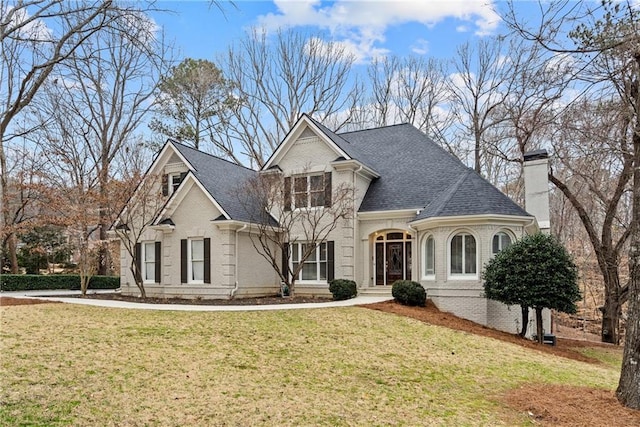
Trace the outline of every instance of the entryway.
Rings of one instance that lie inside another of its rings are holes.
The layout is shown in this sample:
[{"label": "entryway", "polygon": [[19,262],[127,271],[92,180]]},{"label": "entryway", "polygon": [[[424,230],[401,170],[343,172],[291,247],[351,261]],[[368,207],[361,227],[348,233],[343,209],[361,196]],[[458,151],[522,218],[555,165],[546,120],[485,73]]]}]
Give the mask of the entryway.
[{"label": "entryway", "polygon": [[403,231],[391,231],[389,232],[376,233],[374,240],[375,249],[374,254],[375,278],[375,284],[381,286],[391,285],[397,280],[411,280],[411,273],[412,235]]}]

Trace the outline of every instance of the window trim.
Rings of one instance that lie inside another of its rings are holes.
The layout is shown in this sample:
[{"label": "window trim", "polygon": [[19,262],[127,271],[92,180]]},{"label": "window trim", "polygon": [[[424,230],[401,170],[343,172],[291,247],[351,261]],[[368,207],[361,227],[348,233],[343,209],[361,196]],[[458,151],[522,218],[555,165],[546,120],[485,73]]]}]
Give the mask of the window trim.
[{"label": "window trim", "polygon": [[[515,240],[514,236],[509,231],[504,229],[500,229],[500,230],[493,234],[491,241],[491,252],[492,256],[494,256],[498,253],[507,248],[503,247],[500,247],[498,251],[494,253],[494,249],[493,244],[495,238],[502,234],[503,235],[507,236],[510,240],[509,246],[513,244]],[[503,245],[502,244],[502,239],[500,239],[499,242],[499,246]]]},{"label": "window trim", "polygon": [[[171,195],[175,192],[182,182],[184,178],[184,177],[183,173],[172,173],[168,174],[168,181],[169,195]],[[177,179],[177,183],[173,181],[176,177]]]},{"label": "window trim", "polygon": [[[447,242],[447,271],[449,279],[458,280],[477,280],[479,277],[478,269],[479,263],[479,239],[474,233],[466,229],[454,231],[450,236]],[[452,273],[452,244],[455,237],[463,235],[462,248],[462,273]],[[466,249],[465,251],[466,243],[466,236],[469,236],[473,238],[475,242],[475,273],[466,273]]]},{"label": "window trim", "polygon": [[[188,238],[187,241],[187,283],[192,284],[204,284],[205,268],[205,238]],[[198,241],[202,242],[202,260],[196,260],[196,262],[201,262],[203,267],[202,268],[202,279],[197,280],[193,278],[193,258],[192,245],[194,241]]]},{"label": "window trim", "polygon": [[[311,173],[291,176],[291,189],[290,187],[291,206],[292,210],[299,210],[306,209],[311,210],[324,208],[326,201],[326,192],[325,188],[327,184],[325,177],[325,172],[320,171]],[[304,192],[296,191],[296,181],[302,179],[306,180],[306,187]],[[312,178],[316,177],[320,178],[320,188],[312,191],[311,184]],[[297,198],[303,194],[306,201],[305,206],[299,206],[297,203]],[[319,199],[314,199],[313,194],[319,195]],[[322,203],[313,204],[314,200],[318,200]]]},{"label": "window trim", "polygon": [[[143,283],[146,284],[156,283],[156,279],[155,275],[156,271],[156,259],[157,255],[155,254],[156,246],[156,241],[142,241],[141,244],[141,274]],[[153,256],[150,262],[147,258],[147,245],[151,245],[153,248]],[[153,277],[149,278],[147,275],[147,266],[148,264],[153,266],[152,270],[153,272]]]},{"label": "window trim", "polygon": [[[436,249],[435,251],[436,244],[435,237],[431,232],[423,238],[422,251],[423,249],[422,264],[423,269],[422,274],[424,280],[436,280]],[[433,272],[428,274],[427,269],[427,245],[430,239],[433,242],[431,255],[433,267]]]},{"label": "window trim", "polygon": [[[313,261],[306,260],[303,264],[309,264],[314,263],[316,266],[316,279],[302,279],[302,274],[304,267],[299,271],[296,279],[296,283],[307,284],[319,284],[326,285],[329,277],[322,278],[322,266],[324,265],[324,275],[328,277],[329,255],[328,241],[324,241],[319,243],[318,243],[315,249],[316,253],[315,260]],[[294,269],[294,257],[300,259],[302,256],[302,246],[309,243],[307,242],[293,242],[289,244],[290,256],[290,260],[289,260],[291,271]],[[324,261],[321,257],[323,251],[325,255]],[[322,249],[324,245],[324,251]]]}]

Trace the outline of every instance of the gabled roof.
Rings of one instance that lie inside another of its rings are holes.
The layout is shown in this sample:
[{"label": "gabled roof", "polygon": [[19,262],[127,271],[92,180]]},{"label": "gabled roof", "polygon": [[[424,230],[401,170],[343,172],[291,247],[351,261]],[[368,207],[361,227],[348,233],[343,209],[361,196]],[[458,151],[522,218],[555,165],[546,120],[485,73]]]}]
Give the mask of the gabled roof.
[{"label": "gabled roof", "polygon": [[343,151],[349,155],[349,159],[357,160],[366,166],[370,168],[376,170],[370,166],[372,165],[367,164],[365,161],[366,156],[361,153],[357,146],[351,143],[340,135],[335,133],[330,130],[325,126],[314,119],[312,117],[305,114],[306,117],[314,124],[335,144]]},{"label": "gabled roof", "polygon": [[402,124],[360,131],[338,134],[360,153],[360,161],[370,166],[378,172],[381,177],[372,181],[360,207],[359,212],[412,209],[421,210],[418,220],[433,216],[447,216],[485,214],[531,216],[523,209],[476,173],[468,169],[465,165],[412,125]]},{"label": "gabled roof", "polygon": [[355,160],[370,170],[375,176],[378,173],[369,165],[362,162],[363,157],[357,149],[346,140],[339,135],[333,132],[304,112],[276,149],[265,163],[262,169],[264,171],[274,167],[274,163],[281,155],[285,155],[286,151],[290,145],[295,141],[295,137],[305,125],[315,131],[320,138],[324,137],[327,143],[336,153],[337,159],[345,160]]},{"label": "gabled roof", "polygon": [[207,192],[213,197],[231,219],[249,222],[252,218],[261,218],[259,212],[262,208],[256,204],[256,206],[245,207],[238,196],[238,192],[246,181],[256,176],[257,172],[231,162],[197,150],[172,140],[170,143],[174,146],[182,157],[187,161],[194,176],[202,185]]}]

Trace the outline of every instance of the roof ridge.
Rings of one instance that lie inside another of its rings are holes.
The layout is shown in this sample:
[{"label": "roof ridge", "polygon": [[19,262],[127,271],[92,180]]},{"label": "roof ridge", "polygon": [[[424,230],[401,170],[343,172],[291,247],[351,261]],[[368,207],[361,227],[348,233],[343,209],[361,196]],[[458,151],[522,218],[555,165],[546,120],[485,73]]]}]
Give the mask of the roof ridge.
[{"label": "roof ridge", "polygon": [[415,128],[411,123],[406,122],[402,123],[375,127],[363,129],[351,131],[342,132],[338,133],[333,132],[339,136],[343,135],[369,131],[375,130],[379,130],[393,127],[402,126],[408,125]]},{"label": "roof ridge", "polygon": [[234,162],[229,160],[200,150],[169,138],[167,142],[178,145],[185,148],[200,154],[228,163],[231,165],[237,166],[244,169],[249,170],[247,171],[257,172],[256,170]]}]

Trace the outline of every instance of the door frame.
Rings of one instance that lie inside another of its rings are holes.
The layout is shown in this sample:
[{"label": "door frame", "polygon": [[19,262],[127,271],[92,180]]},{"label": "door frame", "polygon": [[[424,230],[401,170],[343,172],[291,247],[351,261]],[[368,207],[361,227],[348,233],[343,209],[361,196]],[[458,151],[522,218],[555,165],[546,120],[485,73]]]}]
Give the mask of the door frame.
[{"label": "door frame", "polygon": [[412,272],[412,253],[414,252],[412,246],[414,239],[412,235],[408,231],[402,230],[387,230],[373,234],[373,244],[373,275],[374,281],[373,286],[390,286],[392,282],[389,277],[388,264],[387,258],[389,251],[389,244],[402,244],[402,280],[411,280]]}]

